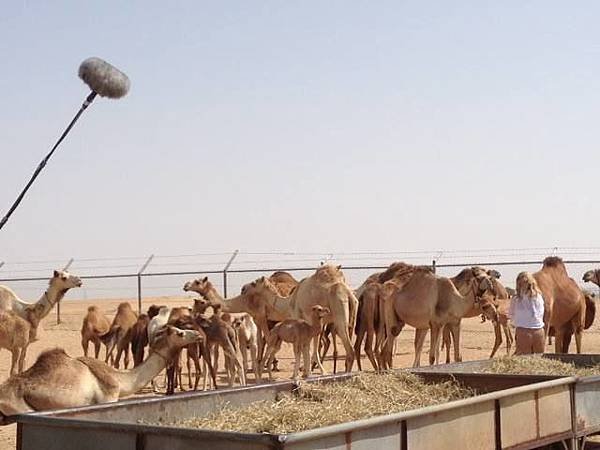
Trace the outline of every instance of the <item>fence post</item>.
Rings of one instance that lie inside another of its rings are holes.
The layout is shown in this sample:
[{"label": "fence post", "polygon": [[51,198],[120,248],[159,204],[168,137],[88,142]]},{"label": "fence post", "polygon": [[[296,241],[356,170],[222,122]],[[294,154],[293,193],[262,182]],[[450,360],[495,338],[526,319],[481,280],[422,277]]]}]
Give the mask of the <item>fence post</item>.
[{"label": "fence post", "polygon": [[[55,323],[60,324],[61,322],[61,317],[60,309],[61,303],[60,300],[57,304],[56,312],[57,316],[56,320],[58,321]],[[64,267],[63,270],[68,270],[74,261],[74,258],[70,258],[70,259]]]},{"label": "fence post", "polygon": [[434,258],[432,261],[432,270],[435,275],[436,272],[436,261]]},{"label": "fence post", "polygon": [[4,267],[5,262],[3,261],[1,261],[0,264],[0,269],[3,265]]},{"label": "fence post", "polygon": [[229,260],[223,270],[223,286],[224,298],[227,298],[228,295],[227,290],[227,272],[239,252],[240,251],[236,249],[231,256]]},{"label": "fence post", "polygon": [[142,275],[153,259],[155,254],[151,254],[146,260],[139,270],[137,274],[137,285],[138,307],[138,314],[141,314],[142,310]]}]

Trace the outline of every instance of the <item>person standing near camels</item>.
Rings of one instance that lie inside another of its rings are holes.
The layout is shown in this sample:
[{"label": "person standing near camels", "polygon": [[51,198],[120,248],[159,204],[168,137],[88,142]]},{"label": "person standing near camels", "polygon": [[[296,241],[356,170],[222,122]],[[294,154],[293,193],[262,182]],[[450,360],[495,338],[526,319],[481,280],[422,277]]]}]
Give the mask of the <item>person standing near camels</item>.
[{"label": "person standing near camels", "polygon": [[517,289],[516,295],[512,298],[509,311],[509,315],[516,329],[515,338],[516,346],[515,355],[519,355],[544,352],[545,335],[544,328],[544,300],[535,278],[529,272],[521,272],[517,277],[516,283]]}]

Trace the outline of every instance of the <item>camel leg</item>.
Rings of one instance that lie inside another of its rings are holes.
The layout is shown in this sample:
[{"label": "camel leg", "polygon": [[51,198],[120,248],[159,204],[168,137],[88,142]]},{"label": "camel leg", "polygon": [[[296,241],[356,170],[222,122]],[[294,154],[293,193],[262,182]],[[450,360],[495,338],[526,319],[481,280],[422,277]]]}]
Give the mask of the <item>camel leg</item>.
[{"label": "camel leg", "polygon": [[430,365],[436,364],[439,360],[439,339],[441,330],[441,326],[439,324],[431,323],[430,326],[430,336],[431,344],[430,342],[429,361]]},{"label": "camel leg", "polygon": [[272,345],[267,344],[266,347],[265,353],[267,364],[266,364],[268,372],[269,381],[273,381],[272,372],[272,362],[280,348],[282,343],[280,340],[276,340]]},{"label": "camel leg", "polygon": [[564,338],[563,333],[563,327],[554,327],[555,331],[555,352],[558,353],[563,353],[563,342]]},{"label": "camel leg", "polygon": [[337,366],[338,354],[337,345],[336,332],[334,327],[331,334],[333,349],[333,373],[336,374],[337,372]]},{"label": "camel leg", "polygon": [[20,356],[18,362],[18,373],[22,373],[24,368],[25,358],[26,360],[27,347],[25,347],[21,349]]},{"label": "camel leg", "polygon": [[427,335],[428,329],[415,329],[414,347],[415,351],[415,358],[413,363],[413,367],[420,367],[421,354],[425,339]]},{"label": "camel leg", "polygon": [[200,350],[204,361],[205,369],[208,367],[208,370],[205,370],[204,380],[204,385],[203,389],[206,390],[206,375],[209,370],[210,372],[211,378],[215,389],[217,389],[216,374],[215,367],[211,364],[211,360],[210,349],[207,343],[201,343]]},{"label": "camel leg", "polygon": [[250,345],[250,353],[252,364],[252,369],[255,375],[255,382],[259,381],[258,380],[258,367],[259,365],[257,359],[257,347],[256,343],[254,343]]},{"label": "camel leg", "polygon": [[88,355],[89,340],[85,338],[83,339],[82,339],[81,343],[84,355],[84,357],[87,357]]},{"label": "camel leg", "polygon": [[11,363],[10,376],[12,376],[16,374],[17,373],[17,369],[18,361],[21,351],[21,349],[19,348],[15,348],[11,350],[12,358]]},{"label": "camel leg", "polygon": [[245,341],[244,343],[240,342],[239,344],[241,356],[242,358],[242,365],[244,373],[248,373],[248,354],[247,347]]},{"label": "camel leg", "polygon": [[501,345],[502,343],[502,335],[500,323],[497,320],[493,322],[495,337],[494,345],[492,351],[489,358],[493,358],[496,352]]},{"label": "camel leg", "polygon": [[322,375],[326,373],[324,368],[321,362],[319,355],[318,347],[320,339],[319,335],[318,335],[313,338],[313,361],[316,362],[316,365],[319,369]]},{"label": "camel leg", "polygon": [[302,354],[304,362],[304,376],[306,377],[310,376],[311,372],[310,357],[310,349],[308,344],[304,344],[300,350]]},{"label": "camel leg", "polygon": [[101,347],[101,343],[99,340],[95,340],[97,341],[94,341],[94,350],[95,358],[99,360],[99,356]]},{"label": "camel leg", "polygon": [[446,353],[446,363],[450,363],[451,361],[450,355],[451,337],[451,332],[448,324],[447,324],[443,327],[443,331],[442,336],[443,336],[442,345],[442,349],[444,349],[445,347]]},{"label": "camel leg", "polygon": [[[293,349],[295,361],[293,373],[293,379],[296,380],[298,379],[299,370],[300,366],[300,361],[301,357],[300,350],[300,346],[297,342],[293,344]],[[307,375],[306,367],[304,367],[304,372],[303,376],[306,377]]]},{"label": "camel leg", "polygon": [[461,324],[459,320],[459,322],[452,324],[447,324],[446,327],[449,327],[452,338],[454,345],[454,362],[462,362],[462,356],[460,353],[460,328]]}]

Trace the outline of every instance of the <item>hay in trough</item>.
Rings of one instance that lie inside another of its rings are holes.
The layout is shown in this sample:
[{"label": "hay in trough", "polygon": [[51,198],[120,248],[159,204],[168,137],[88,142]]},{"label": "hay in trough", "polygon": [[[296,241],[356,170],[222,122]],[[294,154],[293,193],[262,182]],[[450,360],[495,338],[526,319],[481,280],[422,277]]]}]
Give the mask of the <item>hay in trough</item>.
[{"label": "hay in trough", "polygon": [[578,367],[573,364],[538,356],[505,356],[494,360],[490,367],[483,370],[484,373],[531,375],[580,376],[587,376],[600,375],[600,366],[586,367]]},{"label": "hay in trough", "polygon": [[292,394],[280,395],[277,400],[255,402],[243,407],[233,408],[225,404],[216,412],[204,417],[196,417],[162,425],[242,432],[284,434],[382,415],[394,413],[452,401],[474,395],[474,392],[461,386],[455,382],[447,382],[435,384],[426,384],[418,376],[405,372],[382,374],[369,374],[363,373],[344,381],[325,383],[301,383],[299,389]]}]

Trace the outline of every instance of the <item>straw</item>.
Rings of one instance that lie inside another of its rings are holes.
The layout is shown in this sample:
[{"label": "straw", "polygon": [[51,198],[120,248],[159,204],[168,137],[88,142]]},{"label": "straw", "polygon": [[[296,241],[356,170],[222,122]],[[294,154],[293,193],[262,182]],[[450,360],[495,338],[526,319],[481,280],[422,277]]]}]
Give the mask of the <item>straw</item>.
[{"label": "straw", "polygon": [[535,355],[536,356],[507,356],[498,358],[494,360],[490,367],[483,370],[484,373],[509,374],[550,375],[563,376],[591,376],[600,374],[600,366],[584,367],[578,367],[573,364]]},{"label": "straw", "polygon": [[381,374],[363,373],[344,381],[323,383],[301,383],[299,389],[292,394],[287,393],[279,396],[275,401],[263,401],[255,402],[239,408],[232,408],[225,404],[216,412],[204,417],[197,417],[161,424],[182,427],[243,432],[284,434],[376,416],[401,412],[456,400],[475,395],[473,391],[462,387],[454,381],[426,385],[418,376],[405,372]]}]

